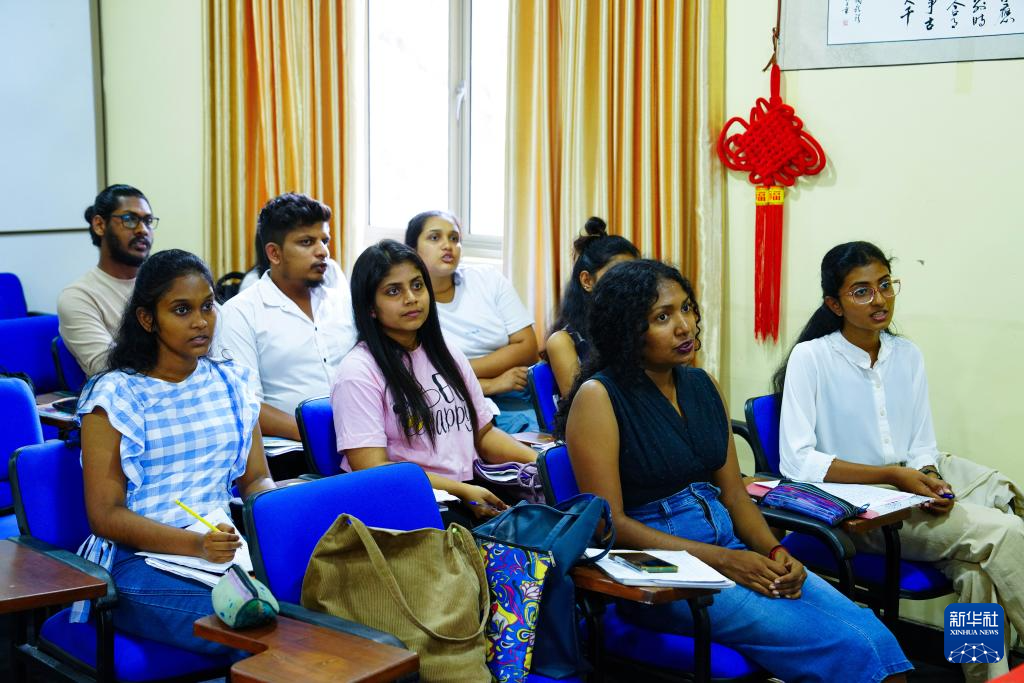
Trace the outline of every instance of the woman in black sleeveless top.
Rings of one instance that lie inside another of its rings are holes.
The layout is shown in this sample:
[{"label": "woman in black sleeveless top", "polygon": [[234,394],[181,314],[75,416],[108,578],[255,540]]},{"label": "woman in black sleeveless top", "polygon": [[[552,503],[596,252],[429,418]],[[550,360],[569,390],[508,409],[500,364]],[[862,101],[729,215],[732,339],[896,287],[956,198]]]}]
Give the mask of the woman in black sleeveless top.
[{"label": "woman in black sleeveless top", "polygon": [[[702,370],[689,367],[699,346],[699,313],[690,283],[673,268],[652,260],[622,263],[605,275],[595,289],[589,320],[592,354],[568,398],[560,404],[559,419],[580,489],[608,499],[621,548],[686,550],[736,582],[737,586],[718,593],[709,609],[714,640],[734,648],[785,681],[904,681],[902,673],[912,668],[894,638],[868,609],[857,607],[820,578],[808,572],[776,540],[742,484],[726,408],[715,382]],[[692,633],[692,616],[685,602],[650,607],[623,602],[618,608],[623,617],[659,631]]]}]

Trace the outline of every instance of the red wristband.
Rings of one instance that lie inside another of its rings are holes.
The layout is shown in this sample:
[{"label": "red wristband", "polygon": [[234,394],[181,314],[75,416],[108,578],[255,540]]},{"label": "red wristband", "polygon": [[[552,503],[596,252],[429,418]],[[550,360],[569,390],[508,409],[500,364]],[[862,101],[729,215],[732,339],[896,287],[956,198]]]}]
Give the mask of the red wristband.
[{"label": "red wristband", "polygon": [[768,552],[767,557],[774,561],[775,559],[775,555],[781,550],[785,550],[784,545],[777,545]]}]

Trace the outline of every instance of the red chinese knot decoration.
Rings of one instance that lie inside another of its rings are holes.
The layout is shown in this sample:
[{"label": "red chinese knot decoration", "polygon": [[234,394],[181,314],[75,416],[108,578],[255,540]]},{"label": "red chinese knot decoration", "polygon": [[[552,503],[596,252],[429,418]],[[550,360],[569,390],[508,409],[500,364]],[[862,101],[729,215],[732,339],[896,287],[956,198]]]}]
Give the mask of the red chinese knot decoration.
[{"label": "red chinese knot decoration", "polygon": [[771,66],[771,99],[757,98],[748,122],[739,117],[730,118],[722,129],[718,143],[718,154],[724,164],[731,169],[748,173],[749,181],[755,185],[756,222],[755,239],[755,337],[763,341],[769,336],[778,341],[782,252],[783,186],[792,186],[800,175],[815,175],[825,167],[826,159],[820,144],[804,130],[802,120],[796,116],[793,107],[784,103],[780,96],[781,71],[776,63]]}]

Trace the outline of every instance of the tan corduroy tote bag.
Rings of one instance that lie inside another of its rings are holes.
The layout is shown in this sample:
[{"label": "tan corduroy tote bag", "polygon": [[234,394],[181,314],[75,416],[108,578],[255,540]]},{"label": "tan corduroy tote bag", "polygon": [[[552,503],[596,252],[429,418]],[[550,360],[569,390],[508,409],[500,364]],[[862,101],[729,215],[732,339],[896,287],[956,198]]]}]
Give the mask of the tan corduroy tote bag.
[{"label": "tan corduroy tote bag", "polygon": [[483,562],[469,530],[454,524],[446,531],[431,528],[403,531],[367,527],[358,519],[346,514],[339,517],[314,548],[302,585],[302,606],[348,619],[394,634],[420,656],[420,678],[426,683],[488,683],[491,679],[486,662],[486,643],[484,631],[489,611],[489,594]]}]

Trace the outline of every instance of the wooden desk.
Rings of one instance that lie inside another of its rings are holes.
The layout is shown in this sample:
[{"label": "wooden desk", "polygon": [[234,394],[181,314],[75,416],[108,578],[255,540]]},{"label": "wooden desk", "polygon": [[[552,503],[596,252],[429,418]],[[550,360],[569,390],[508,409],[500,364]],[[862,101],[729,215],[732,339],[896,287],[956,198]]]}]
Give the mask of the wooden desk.
[{"label": "wooden desk", "polygon": [[862,534],[875,529],[908,519],[911,513],[911,508],[906,508],[872,518],[866,518],[856,517],[851,519],[845,520],[839,524],[839,528],[850,533]]},{"label": "wooden desk", "polygon": [[199,637],[255,654],[234,664],[231,669],[231,683],[289,683],[300,681],[312,683],[359,682],[372,683],[390,681],[418,670],[418,655],[414,652],[386,645],[345,633],[284,617],[264,626],[239,631],[229,628],[214,614],[195,621],[194,632]]},{"label": "wooden desk", "polygon": [[70,430],[76,428],[73,415],[54,410],[48,406],[55,401],[73,396],[74,395],[66,392],[56,392],[44,394],[36,395],[35,399],[41,424],[51,425],[61,430]]},{"label": "wooden desk", "polygon": [[644,604],[655,605],[712,595],[720,591],[716,589],[684,588],[661,586],[631,586],[616,582],[595,566],[578,566],[571,569],[570,574],[577,588],[612,597],[621,598]]},{"label": "wooden desk", "polygon": [[29,548],[4,539],[0,544],[0,613],[17,612],[74,602],[78,600],[99,598],[107,593],[107,584],[68,565]]}]

